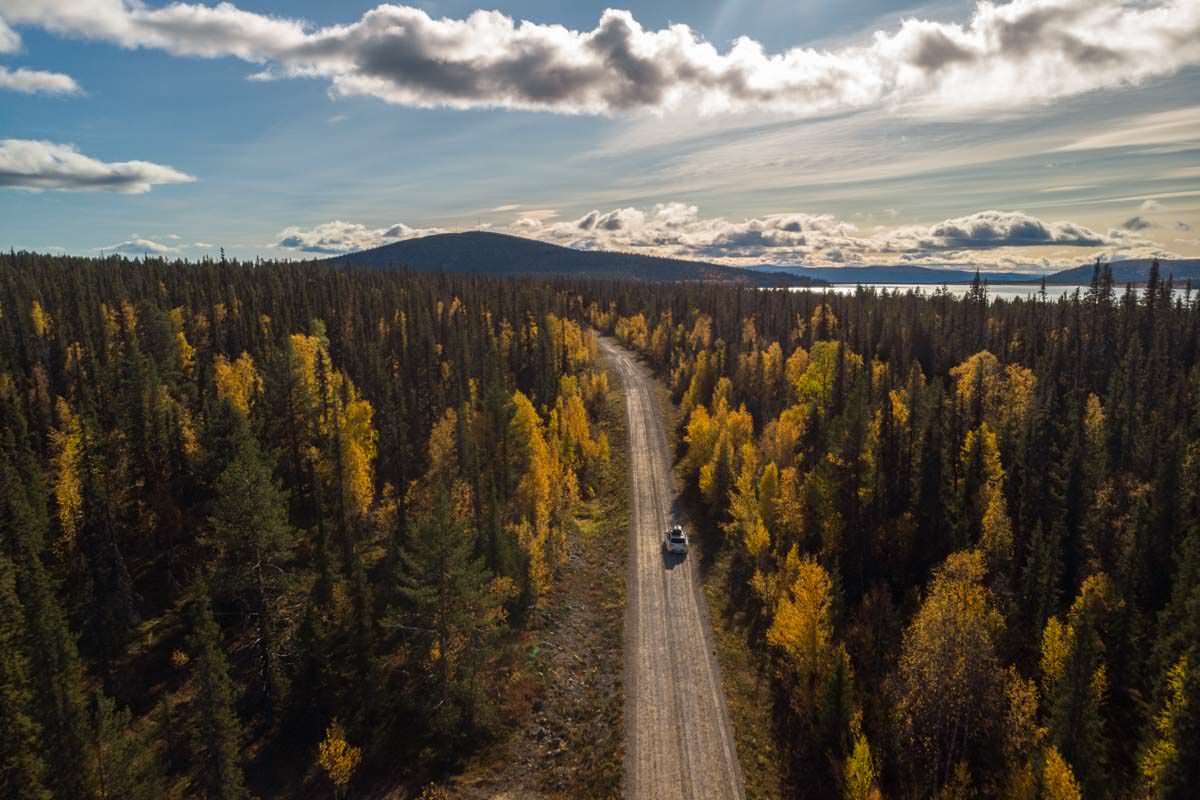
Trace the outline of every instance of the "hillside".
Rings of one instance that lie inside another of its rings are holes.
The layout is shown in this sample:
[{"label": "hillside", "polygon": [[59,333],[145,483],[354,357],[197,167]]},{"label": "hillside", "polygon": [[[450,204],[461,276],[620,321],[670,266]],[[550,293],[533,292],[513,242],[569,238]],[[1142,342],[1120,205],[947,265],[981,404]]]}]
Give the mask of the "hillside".
[{"label": "hillside", "polygon": [[[1188,281],[1195,285],[1200,285],[1200,259],[1178,259],[1176,260],[1160,260],[1160,275],[1165,280],[1169,275],[1178,286]],[[1114,284],[1121,285],[1131,283],[1138,284],[1146,282],[1149,276],[1151,259],[1138,259],[1112,262]],[[1047,283],[1074,285],[1085,285],[1090,283],[1093,274],[1094,264],[1086,264],[1047,276]]]},{"label": "hillside", "polygon": [[[764,273],[785,273],[835,284],[906,284],[933,285],[970,283],[976,275],[974,270],[950,269],[905,265],[870,265],[845,267],[763,266],[749,268]],[[1114,282],[1118,285],[1143,283],[1148,279],[1151,259],[1138,259],[1112,262]],[[1160,260],[1160,270],[1164,279],[1170,274],[1179,285],[1189,280],[1200,286],[1200,259],[1178,259],[1174,260]],[[1090,263],[1044,275],[1046,283],[1064,285],[1087,285],[1091,280],[1095,264]],[[981,272],[980,276],[990,284],[1041,282],[1043,275],[1035,273],[1006,272]]]},{"label": "hillside", "polygon": [[714,281],[766,286],[822,285],[820,281],[800,276],[764,273],[711,263],[605,251],[583,251],[526,238],[484,231],[439,234],[403,241],[338,257],[333,262],[380,268],[404,268],[424,272],[462,272],[495,275],[573,275],[604,279],[633,279],[667,281]]},{"label": "hillside", "polygon": [[[949,269],[904,265],[871,265],[842,267],[766,266],[750,268],[765,273],[783,273],[838,284],[925,284],[936,285],[962,283],[970,283],[975,277],[975,270]],[[1040,276],[1028,273],[982,272],[981,277],[991,283],[1040,281]]]}]

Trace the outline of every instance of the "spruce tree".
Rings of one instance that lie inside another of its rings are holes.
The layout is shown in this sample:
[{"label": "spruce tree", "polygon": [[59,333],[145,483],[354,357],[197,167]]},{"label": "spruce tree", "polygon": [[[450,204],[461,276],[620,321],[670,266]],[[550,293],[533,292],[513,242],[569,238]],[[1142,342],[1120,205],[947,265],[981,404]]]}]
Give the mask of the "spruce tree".
[{"label": "spruce tree", "polygon": [[195,684],[195,712],[192,735],[192,769],[196,790],[208,800],[244,800],[247,796],[241,762],[241,727],[235,711],[235,690],[221,644],[221,632],[214,616],[207,586],[202,581],[193,588],[190,606],[192,665],[192,678]]},{"label": "spruce tree", "polygon": [[206,539],[217,551],[217,584],[241,609],[244,617],[255,629],[264,706],[269,719],[283,699],[286,688],[280,657],[285,625],[280,606],[289,588],[286,566],[293,554],[297,537],[287,518],[287,500],[274,481],[269,460],[262,452],[246,423],[242,421],[235,434],[233,459],[216,481],[216,498],[210,522],[214,532]]},{"label": "spruce tree", "polygon": [[13,800],[50,800],[51,795],[46,784],[46,767],[41,750],[41,730],[33,710],[34,697],[29,670],[29,662],[24,650],[22,631],[23,610],[17,597],[13,564],[7,556],[0,552],[0,795]]},{"label": "spruce tree", "polygon": [[87,712],[83,686],[83,671],[75,641],[40,555],[40,547],[46,536],[45,498],[32,502],[39,494],[40,483],[35,480],[22,481],[8,456],[15,448],[11,436],[0,453],[0,528],[5,540],[3,544],[15,568],[15,587],[24,615],[25,637],[34,693],[33,708],[41,733],[42,750],[45,755],[48,785],[56,797],[93,798],[96,790],[94,765],[87,746]]}]

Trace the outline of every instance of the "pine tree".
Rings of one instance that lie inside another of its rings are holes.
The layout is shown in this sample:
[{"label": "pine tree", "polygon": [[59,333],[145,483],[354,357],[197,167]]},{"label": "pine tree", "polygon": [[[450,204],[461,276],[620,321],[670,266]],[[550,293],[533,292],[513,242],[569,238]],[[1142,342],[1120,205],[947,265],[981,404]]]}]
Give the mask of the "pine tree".
[{"label": "pine tree", "polygon": [[33,705],[34,699],[28,659],[25,654],[22,639],[23,610],[16,594],[16,582],[12,561],[0,552],[0,733],[0,795],[17,800],[50,800],[51,796],[46,783],[46,766],[41,750],[41,730],[34,713]]},{"label": "pine tree", "polygon": [[270,464],[246,425],[242,424],[235,438],[233,460],[217,480],[214,511],[210,521],[214,532],[208,541],[217,551],[217,582],[242,608],[245,620],[255,627],[264,705],[269,718],[282,701],[286,690],[280,656],[286,624],[281,606],[288,589],[286,565],[291,558],[296,544],[296,533],[287,520],[285,497],[274,481]]},{"label": "pine tree", "polygon": [[8,455],[16,448],[11,438],[0,451],[0,528],[14,568],[16,592],[24,612],[24,627],[34,694],[32,707],[41,733],[48,788],[57,796],[76,798],[94,798],[96,789],[94,764],[87,747],[87,712],[83,686],[83,672],[76,644],[39,553],[40,544],[45,540],[46,521],[43,513],[46,505],[35,480],[22,482]]},{"label": "pine tree", "polygon": [[491,578],[480,556],[475,555],[474,535],[451,512],[449,495],[443,490],[438,493],[431,516],[413,522],[410,539],[401,556],[401,571],[398,577],[400,597],[404,605],[393,608],[391,625],[419,636],[433,666],[433,687],[427,703],[434,714],[433,726],[440,735],[468,732],[479,698],[474,688],[480,655],[489,640],[507,623],[503,606],[512,596],[511,581]]},{"label": "pine tree", "polygon": [[156,800],[164,795],[166,786],[159,753],[158,730],[153,726],[146,726],[140,730],[135,729],[130,710],[117,710],[113,701],[98,691],[93,697],[92,720],[93,747],[96,757],[99,791],[97,796],[103,800]]},{"label": "pine tree", "polygon": [[1041,666],[1044,698],[1046,703],[1050,740],[1073,766],[1080,783],[1090,797],[1103,794],[1107,775],[1107,740],[1105,734],[1104,708],[1109,690],[1107,672],[1104,661],[1105,645],[1100,633],[1119,601],[1114,598],[1111,582],[1102,574],[1086,579],[1064,623],[1052,617],[1047,624],[1043,637]]},{"label": "pine tree", "polygon": [[221,644],[221,632],[214,616],[207,586],[201,581],[192,590],[189,611],[191,625],[192,679],[195,684],[195,714],[192,732],[192,775],[198,792],[209,800],[244,800],[247,796],[241,762],[241,727],[235,711],[235,689],[229,675],[228,665]]}]

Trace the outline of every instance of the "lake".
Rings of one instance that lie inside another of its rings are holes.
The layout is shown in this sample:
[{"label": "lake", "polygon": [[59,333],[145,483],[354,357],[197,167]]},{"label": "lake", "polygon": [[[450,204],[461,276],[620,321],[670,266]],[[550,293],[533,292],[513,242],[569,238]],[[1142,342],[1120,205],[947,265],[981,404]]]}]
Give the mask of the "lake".
[{"label": "lake", "polygon": [[[940,286],[931,284],[861,284],[865,287],[882,292],[906,293],[912,291],[929,295],[940,289],[944,289],[956,297],[964,296],[970,289],[970,285],[961,284]],[[987,289],[990,298],[1021,299],[1029,298],[1037,294],[1042,289],[1038,284],[988,284]],[[828,292],[851,295],[858,290],[858,284],[839,284],[826,287],[792,287],[792,291]],[[1068,296],[1075,292],[1086,293],[1088,286],[1066,285],[1046,285],[1047,299],[1054,300],[1062,296]],[[1177,300],[1185,300],[1186,289],[1177,288],[1172,292]],[[1124,286],[1115,287],[1118,298],[1125,292]],[[1191,299],[1195,300],[1197,293],[1193,290]]]}]

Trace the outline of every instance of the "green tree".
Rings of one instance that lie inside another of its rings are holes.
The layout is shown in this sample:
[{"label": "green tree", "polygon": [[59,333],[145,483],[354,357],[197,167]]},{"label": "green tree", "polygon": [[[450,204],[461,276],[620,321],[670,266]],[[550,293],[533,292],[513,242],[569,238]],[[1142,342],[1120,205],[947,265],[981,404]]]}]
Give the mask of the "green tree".
[{"label": "green tree", "polygon": [[394,608],[390,624],[427,642],[425,651],[432,666],[434,688],[427,700],[436,731],[444,735],[473,726],[478,695],[476,679],[480,661],[493,637],[508,623],[504,606],[513,596],[512,582],[506,578],[492,579],[481,556],[475,556],[475,538],[463,521],[452,514],[446,490],[439,491],[431,516],[414,522],[400,560],[399,591],[403,604]]},{"label": "green tree", "polygon": [[193,589],[189,611],[191,624],[192,678],[195,685],[195,715],[192,732],[192,766],[196,791],[209,800],[243,800],[248,797],[241,762],[241,727],[235,711],[235,691],[221,643],[221,632],[214,616],[207,586],[201,582]]},{"label": "green tree", "polygon": [[166,785],[160,758],[157,727],[152,725],[136,727],[129,709],[118,710],[112,699],[97,691],[94,696],[92,714],[92,731],[99,787],[98,797],[102,800],[156,800],[164,796]]},{"label": "green tree", "polygon": [[0,795],[18,800],[49,800],[51,795],[46,785],[46,766],[41,753],[41,731],[32,709],[34,698],[27,659],[22,640],[22,627],[23,612],[16,594],[16,583],[12,561],[0,552]]},{"label": "green tree", "polygon": [[245,619],[253,624],[266,710],[269,718],[283,699],[286,685],[280,658],[287,626],[285,603],[289,585],[287,565],[292,557],[297,537],[287,518],[285,495],[273,481],[271,465],[246,426],[242,425],[236,439],[236,454],[216,483],[216,500],[210,522],[214,531],[208,542],[217,550],[217,583],[239,604]]},{"label": "green tree", "polygon": [[0,527],[14,567],[17,596],[24,611],[24,631],[34,695],[32,708],[41,732],[42,751],[45,755],[47,784],[56,797],[94,798],[96,790],[94,764],[87,747],[87,711],[83,685],[83,671],[77,647],[39,552],[47,527],[43,509],[47,507],[37,479],[22,480],[9,457],[16,449],[11,438],[0,452]]},{"label": "green tree", "polygon": [[1043,692],[1046,704],[1050,741],[1073,766],[1081,785],[1089,796],[1101,796],[1106,792],[1107,760],[1104,709],[1109,689],[1101,630],[1119,602],[1114,596],[1111,582],[1102,574],[1088,577],[1064,622],[1051,617],[1043,634],[1041,665]]}]

